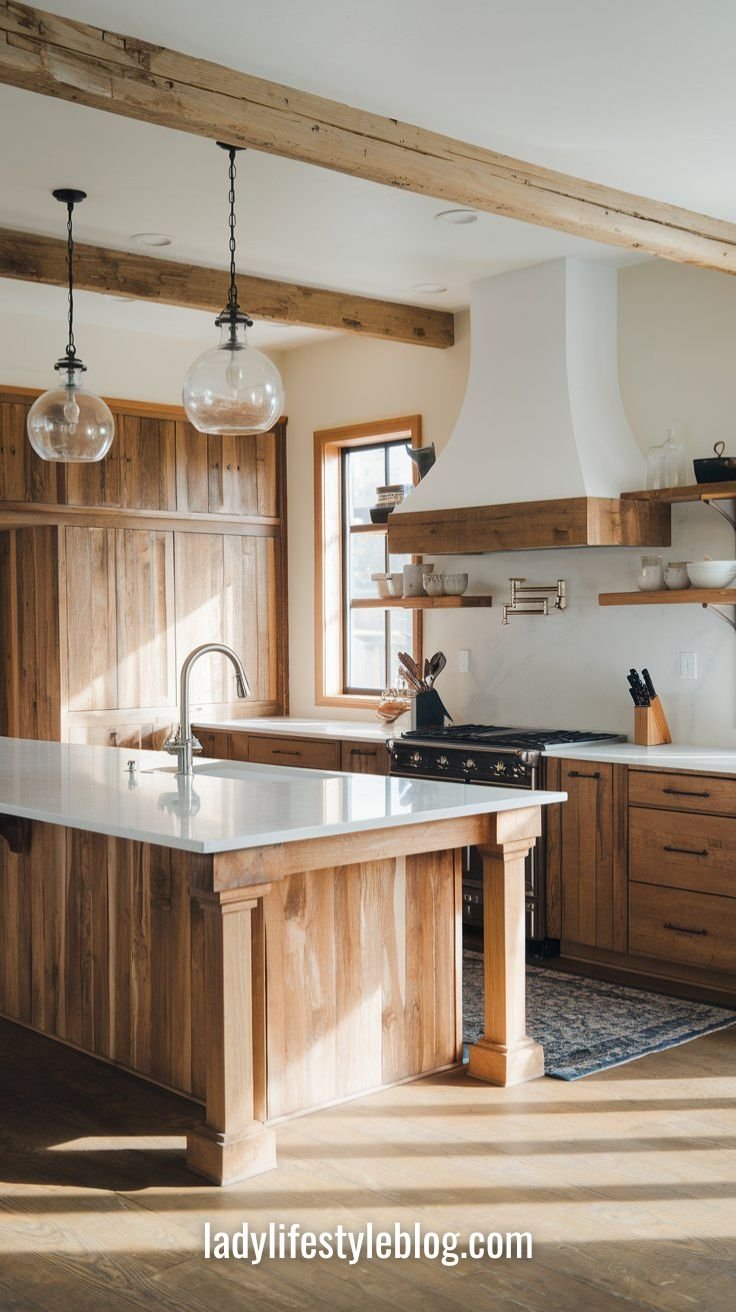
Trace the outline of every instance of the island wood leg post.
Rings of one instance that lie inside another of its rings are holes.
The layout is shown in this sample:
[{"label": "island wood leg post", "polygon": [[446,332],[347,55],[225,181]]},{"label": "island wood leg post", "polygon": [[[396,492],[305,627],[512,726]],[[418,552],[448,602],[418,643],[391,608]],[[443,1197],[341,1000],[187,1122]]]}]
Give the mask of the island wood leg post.
[{"label": "island wood leg post", "polygon": [[495,841],[482,848],[484,896],[484,1035],[470,1049],[469,1071],[472,1076],[502,1086],[518,1084],[544,1075],[544,1055],[542,1046],[526,1034],[525,919],[525,859],[541,829],[541,812],[537,807],[522,811],[502,813],[495,817]]},{"label": "island wood leg post", "polygon": [[187,1163],[191,1170],[221,1185],[273,1170],[277,1165],[274,1132],[255,1117],[265,1093],[265,1053],[261,1043],[253,1039],[260,1029],[255,1011],[264,1005],[263,955],[262,946],[263,923],[258,896],[268,891],[260,886],[244,894],[197,895],[204,910],[204,971],[206,1034],[206,1123],[189,1133],[187,1140]]}]

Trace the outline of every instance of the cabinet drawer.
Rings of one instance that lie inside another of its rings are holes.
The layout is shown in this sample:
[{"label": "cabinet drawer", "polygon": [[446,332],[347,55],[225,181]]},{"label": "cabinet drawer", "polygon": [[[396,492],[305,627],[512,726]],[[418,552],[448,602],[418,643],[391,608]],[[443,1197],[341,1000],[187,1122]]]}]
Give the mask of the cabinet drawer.
[{"label": "cabinet drawer", "polygon": [[201,744],[203,756],[215,759],[230,759],[230,737],[228,732],[200,729],[195,726],[193,732]]},{"label": "cabinet drawer", "polygon": [[736,779],[717,778],[712,776],[642,771],[629,769],[629,802],[633,804],[666,807],[671,809],[709,813],[719,813],[736,816]]},{"label": "cabinet drawer", "polygon": [[629,820],[629,878],[634,881],[736,897],[736,819],[688,813],[631,808]]},{"label": "cabinet drawer", "polygon": [[387,775],[389,766],[388,753],[384,743],[343,741],[341,752],[341,769],[348,772]]},{"label": "cabinet drawer", "polygon": [[629,892],[629,949],[633,954],[661,958],[674,962],[710,969],[736,971],[736,899],[676,889],[632,883]]},{"label": "cabinet drawer", "polygon": [[248,761],[258,763],[295,766],[329,770],[340,770],[340,744],[336,741],[321,741],[283,736],[272,737],[248,735]]}]

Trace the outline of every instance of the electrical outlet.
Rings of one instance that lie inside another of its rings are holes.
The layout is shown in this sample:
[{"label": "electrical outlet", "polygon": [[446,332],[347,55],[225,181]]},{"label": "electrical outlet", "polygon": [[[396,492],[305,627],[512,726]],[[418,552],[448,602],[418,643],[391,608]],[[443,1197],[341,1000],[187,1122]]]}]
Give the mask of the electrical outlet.
[{"label": "electrical outlet", "polygon": [[459,673],[467,674],[469,671],[470,651],[466,649],[462,649],[458,651],[457,669]]},{"label": "electrical outlet", "polygon": [[691,652],[680,652],[680,678],[697,679],[697,653]]}]

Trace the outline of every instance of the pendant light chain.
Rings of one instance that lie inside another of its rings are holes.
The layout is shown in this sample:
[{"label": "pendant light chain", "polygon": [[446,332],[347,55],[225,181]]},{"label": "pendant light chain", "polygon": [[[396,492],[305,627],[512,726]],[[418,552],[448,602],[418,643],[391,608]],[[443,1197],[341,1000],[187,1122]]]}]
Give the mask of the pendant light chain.
[{"label": "pendant light chain", "polygon": [[228,309],[232,318],[238,311],[238,295],[236,283],[236,268],[235,264],[236,244],[235,230],[236,224],[235,201],[235,191],[236,167],[235,163],[236,151],[235,147],[229,147],[228,151],[229,157],[229,202],[230,206],[229,221],[230,278],[230,286],[228,298]]},{"label": "pendant light chain", "polygon": [[73,293],[73,255],[74,251],[73,232],[73,222],[72,218],[74,206],[74,202],[70,199],[67,203],[67,254],[68,276],[68,341],[66,351],[66,355],[69,360],[74,360],[76,356],[73,323],[74,308]]}]

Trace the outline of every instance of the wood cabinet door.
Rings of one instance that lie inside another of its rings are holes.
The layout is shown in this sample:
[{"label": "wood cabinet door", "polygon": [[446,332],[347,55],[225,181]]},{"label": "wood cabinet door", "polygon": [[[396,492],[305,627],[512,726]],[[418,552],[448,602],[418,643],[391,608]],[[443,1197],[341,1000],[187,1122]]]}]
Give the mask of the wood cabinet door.
[{"label": "wood cabinet door", "polygon": [[[284,639],[279,626],[277,555],[274,537],[182,532],[175,534],[176,657],[178,669],[190,650],[207,641],[222,642],[235,650],[243,661],[252,691],[252,700],[264,703],[276,703],[278,697],[279,667]],[[191,674],[191,706],[223,705],[237,702],[234,670],[222,655],[203,656]]]},{"label": "wood cabinet door", "polygon": [[178,420],[175,425],[176,499],[177,510],[181,513],[208,513],[208,438],[196,430],[185,420]]},{"label": "wood cabinet door", "polygon": [[274,432],[257,435],[233,436],[210,436],[208,440],[209,491],[208,504],[210,513],[241,514],[274,517],[279,514],[277,479],[278,457],[278,439]]},{"label": "wood cabinet door", "polygon": [[67,466],[67,501],[70,505],[148,510],[176,510],[176,473],[175,460],[176,426],[173,420],[115,412],[115,436],[109,452],[102,461],[88,464],[74,464]]},{"label": "wood cabinet door", "polygon": [[61,493],[66,467],[41,460],[34,451],[27,437],[26,422],[32,401],[4,399],[0,401],[0,502],[55,503],[63,499]]},{"label": "wood cabinet door", "polygon": [[160,532],[136,529],[119,529],[115,533],[118,690],[119,709],[176,706],[176,660],[174,626],[174,532]]},{"label": "wood cabinet door", "polygon": [[569,942],[618,951],[626,951],[625,769],[602,763],[561,761],[560,788],[568,793],[568,800],[562,807],[560,825],[562,914],[562,938]]},{"label": "wood cabinet door", "polygon": [[343,741],[341,747],[341,770],[349,772],[388,775],[389,771],[389,757],[385,744],[369,741],[363,742]]},{"label": "wood cabinet door", "polygon": [[113,530],[75,527],[67,527],[64,531],[63,581],[66,625],[66,664],[68,695],[68,708],[70,712],[116,709],[118,704],[117,659],[117,607],[115,573],[115,534]]}]

